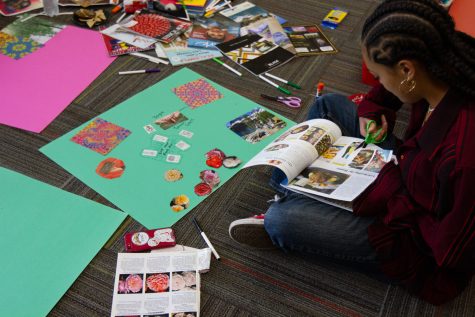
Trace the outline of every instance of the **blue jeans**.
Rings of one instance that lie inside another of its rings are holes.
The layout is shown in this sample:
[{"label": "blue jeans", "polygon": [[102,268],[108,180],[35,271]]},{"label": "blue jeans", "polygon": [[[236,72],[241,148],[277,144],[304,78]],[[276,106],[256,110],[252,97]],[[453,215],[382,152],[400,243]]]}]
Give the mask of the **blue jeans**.
[{"label": "blue jeans", "polygon": [[[298,253],[309,259],[324,259],[349,265],[358,269],[378,272],[378,260],[375,252],[368,242],[367,228],[375,220],[370,217],[356,217],[350,212],[318,201],[303,195],[287,191],[279,185],[285,177],[280,170],[275,169],[270,182],[271,186],[284,196],[270,205],[265,217],[264,225],[274,244],[286,251]],[[359,129],[359,122],[356,111],[356,105],[343,96],[335,94],[328,94],[319,98],[312,106],[307,119],[322,118],[333,121],[341,128],[343,135],[362,138]],[[378,146],[385,148],[393,148],[395,141],[394,137],[388,135],[385,141]]]}]

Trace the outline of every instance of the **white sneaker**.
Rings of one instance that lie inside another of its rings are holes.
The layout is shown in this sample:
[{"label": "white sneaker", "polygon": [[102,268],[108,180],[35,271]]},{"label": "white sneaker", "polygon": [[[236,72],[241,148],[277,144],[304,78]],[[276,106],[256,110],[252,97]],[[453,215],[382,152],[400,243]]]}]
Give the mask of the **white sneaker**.
[{"label": "white sneaker", "polygon": [[272,241],[264,227],[264,214],[261,214],[248,218],[237,220],[231,223],[229,229],[229,234],[232,239],[237,242],[241,244],[260,249],[273,249],[278,247],[273,245]]}]

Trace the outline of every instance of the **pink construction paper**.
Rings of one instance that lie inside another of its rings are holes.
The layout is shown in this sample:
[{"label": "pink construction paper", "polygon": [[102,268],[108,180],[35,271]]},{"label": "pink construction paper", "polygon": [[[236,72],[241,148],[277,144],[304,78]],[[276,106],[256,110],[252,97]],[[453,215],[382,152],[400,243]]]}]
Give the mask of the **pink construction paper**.
[{"label": "pink construction paper", "polygon": [[108,56],[101,33],[72,26],[68,26],[46,43],[44,47],[18,60],[13,59],[7,56],[0,55],[0,123],[14,127],[34,132],[40,132],[64,110],[114,59]]}]

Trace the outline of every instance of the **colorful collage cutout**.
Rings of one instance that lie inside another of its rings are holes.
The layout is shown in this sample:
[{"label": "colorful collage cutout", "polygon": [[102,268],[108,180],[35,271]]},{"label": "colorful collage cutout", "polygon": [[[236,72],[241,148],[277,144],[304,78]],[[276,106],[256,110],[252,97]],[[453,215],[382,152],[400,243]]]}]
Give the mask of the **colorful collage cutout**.
[{"label": "colorful collage cutout", "polygon": [[90,149],[103,155],[106,155],[120,143],[130,135],[131,131],[116,125],[100,118],[96,118],[83,129],[71,138],[71,141]]},{"label": "colorful collage cutout", "polygon": [[217,90],[203,79],[198,79],[173,89],[173,92],[184,102],[193,109],[210,103],[216,100],[223,98],[223,95]]}]

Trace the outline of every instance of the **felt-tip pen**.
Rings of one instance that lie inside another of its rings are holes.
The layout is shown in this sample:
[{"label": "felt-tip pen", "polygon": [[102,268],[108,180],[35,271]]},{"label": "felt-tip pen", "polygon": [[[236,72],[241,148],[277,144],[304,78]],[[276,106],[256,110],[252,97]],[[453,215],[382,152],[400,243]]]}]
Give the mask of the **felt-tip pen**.
[{"label": "felt-tip pen", "polygon": [[121,71],[117,73],[120,75],[134,74],[147,73],[151,73],[160,72],[160,69],[158,69],[154,68],[154,69],[134,70],[130,71]]},{"label": "felt-tip pen", "polygon": [[199,225],[195,217],[194,216],[192,220],[195,226],[200,233],[200,234],[205,242],[211,250],[217,260],[220,260],[220,256],[219,255],[204,232]]}]

